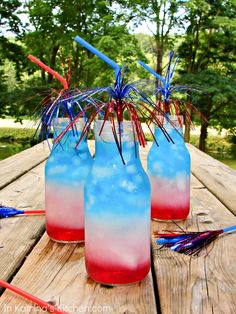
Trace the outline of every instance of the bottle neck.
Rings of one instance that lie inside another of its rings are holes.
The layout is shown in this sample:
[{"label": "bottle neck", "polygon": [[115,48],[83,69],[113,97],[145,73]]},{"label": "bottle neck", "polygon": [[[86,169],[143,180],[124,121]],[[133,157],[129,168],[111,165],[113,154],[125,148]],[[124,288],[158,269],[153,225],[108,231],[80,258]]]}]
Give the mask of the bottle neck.
[{"label": "bottle neck", "polygon": [[[114,164],[115,163],[119,164],[122,163],[122,159],[120,155],[119,149],[114,137],[111,126],[109,121],[106,122],[102,131],[100,135],[102,124],[100,120],[95,122],[94,128],[95,140],[95,148],[96,150],[95,159],[104,159],[104,163],[110,163]],[[138,142],[134,140],[133,130],[132,127],[131,122],[125,121],[124,123],[123,121],[119,127],[117,123],[116,126],[115,124],[117,137],[119,144],[121,141],[121,150],[125,163],[127,163],[135,159],[139,160],[139,147]]]},{"label": "bottle neck", "polygon": [[[178,118],[177,116],[170,116],[168,117],[171,122],[170,122],[165,119],[166,120],[162,120],[163,126],[165,130],[171,138],[175,143],[184,143],[182,121],[183,121],[182,116],[179,117],[179,120]],[[154,135],[158,142],[162,142],[163,141],[168,142],[168,140],[159,127],[155,127]],[[180,118],[181,122],[179,122],[179,121]],[[171,140],[170,143],[172,143]],[[181,123],[182,125],[179,124]]]},{"label": "bottle neck", "polygon": [[[83,126],[84,128],[84,123],[82,119],[79,119],[81,120],[72,127],[74,128],[70,128],[65,134],[59,142],[53,145],[53,151],[57,152],[62,151],[69,151],[73,150],[78,151],[84,147],[85,146],[87,146],[86,140],[86,136],[83,136],[83,137],[80,143],[76,149],[76,145],[80,139],[82,134]],[[57,137],[68,125],[70,123],[68,119],[60,118],[59,120],[58,118],[58,122],[54,127],[54,132],[53,136],[55,141]]]}]

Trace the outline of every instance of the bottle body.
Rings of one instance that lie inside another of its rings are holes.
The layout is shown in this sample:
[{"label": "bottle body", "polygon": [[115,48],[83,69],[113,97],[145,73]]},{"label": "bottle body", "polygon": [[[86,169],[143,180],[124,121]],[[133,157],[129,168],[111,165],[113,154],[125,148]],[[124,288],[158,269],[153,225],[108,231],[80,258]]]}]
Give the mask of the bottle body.
[{"label": "bottle body", "polygon": [[184,142],[181,129],[178,125],[178,120],[176,116],[169,116],[178,129],[178,132],[170,123],[165,122],[164,126],[174,143],[168,141],[159,128],[155,128],[155,136],[158,142],[159,146],[154,142],[149,152],[147,159],[147,165],[148,173],[151,185],[151,215],[152,219],[163,220],[182,220],[187,218],[190,210],[190,155]]},{"label": "bottle body", "polygon": [[134,142],[130,135],[122,134],[122,153],[126,164],[123,164],[111,131],[105,128],[109,128],[111,123],[107,122],[101,136],[98,136],[100,125],[98,120],[95,124],[95,130],[96,148],[95,159],[85,186],[85,247],[86,269],[91,278],[98,282],[114,285],[121,284],[126,284],[142,280],[148,274],[150,267],[150,184],[148,178],[143,169],[137,152],[137,157],[135,154],[135,144],[138,151],[138,144]]},{"label": "bottle body", "polygon": [[[45,198],[46,220],[46,229],[49,236],[52,239],[59,242],[79,242],[84,241],[84,184],[90,170],[92,163],[92,158],[88,149],[87,143],[84,138],[76,150],[75,146],[77,141],[81,134],[81,127],[80,125],[75,133],[71,130],[68,131],[63,142],[53,146],[51,153],[46,163],[45,172]],[[63,128],[63,124],[61,123],[57,130],[59,133]],[[80,120],[80,124],[84,124]]]}]

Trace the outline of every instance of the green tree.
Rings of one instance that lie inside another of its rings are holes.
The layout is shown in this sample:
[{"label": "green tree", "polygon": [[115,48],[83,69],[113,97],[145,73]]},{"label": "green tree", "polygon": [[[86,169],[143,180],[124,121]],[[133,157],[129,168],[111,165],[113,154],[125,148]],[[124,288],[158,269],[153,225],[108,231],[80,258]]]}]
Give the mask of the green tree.
[{"label": "green tree", "polygon": [[[76,1],[78,0],[68,1],[64,0],[60,1],[50,0],[32,0],[27,3],[27,7],[29,14],[29,18],[34,30],[25,36],[24,41],[32,54],[36,56],[53,68],[61,71],[61,56],[65,56],[72,55],[72,76],[83,85],[89,86],[95,82],[99,83],[98,76],[103,73],[103,79],[111,76],[111,71],[88,51],[73,41],[74,37],[78,34],[83,38],[106,53],[117,61],[122,61],[124,57],[129,64],[134,63],[134,58],[140,51],[137,41],[134,36],[129,34],[125,23],[119,14],[112,10],[107,1],[100,0]],[[47,81],[45,75],[42,71],[42,81],[50,83],[53,78],[49,75]]]},{"label": "green tree", "polygon": [[122,7],[130,10],[129,12],[130,20],[132,20],[134,24],[138,24],[145,21],[151,23],[155,25],[155,31],[152,31],[153,36],[154,40],[151,41],[152,47],[152,52],[155,56],[156,60],[156,67],[155,69],[157,73],[162,74],[163,66],[163,59],[164,55],[168,50],[174,46],[175,39],[173,35],[181,25],[181,14],[180,10],[183,1],[177,0],[134,0],[125,1],[117,1]]},{"label": "green tree", "polygon": [[236,123],[236,110],[235,106],[234,97],[236,86],[236,77],[232,75],[227,76],[219,70],[213,69],[207,69],[200,72],[192,74],[188,74],[184,77],[187,83],[195,85],[197,82],[202,92],[198,93],[193,93],[192,98],[192,102],[199,110],[207,120],[207,122],[202,123],[200,136],[199,143],[199,147],[202,151],[206,151],[207,128],[210,126],[220,129],[225,128],[229,129],[235,127]]},{"label": "green tree", "polygon": [[[207,1],[203,0],[190,0],[185,3],[186,13],[184,18],[187,25],[186,34],[179,50],[181,56],[183,69],[180,72],[182,80],[186,81],[185,74],[195,74],[195,84],[203,86],[207,81],[201,73],[207,73],[206,70],[215,71],[218,78],[217,81],[227,80],[227,76],[235,73],[236,57],[234,52],[236,47],[235,45],[236,19],[235,20],[236,5],[235,1],[231,0],[224,1],[214,0]],[[209,86],[209,90],[205,97],[201,97],[202,104],[198,103],[200,109],[207,114],[208,109],[205,111],[203,104],[208,108],[210,101],[209,96],[213,87],[210,83],[205,86]],[[201,127],[200,148],[204,150],[207,133],[207,125]],[[190,130],[188,124],[185,131],[185,140],[189,141]],[[210,124],[213,116],[209,115],[208,119]],[[223,102],[220,106],[228,106],[228,104]],[[214,78],[210,74],[209,79]],[[219,124],[222,122],[219,119]]]},{"label": "green tree", "polygon": [[145,60],[135,36],[129,33],[124,15],[117,12],[109,5],[108,1],[98,0],[81,1],[75,0],[69,1],[63,0],[59,1],[55,0],[31,0],[25,2],[24,13],[28,14],[29,22],[25,29],[24,33],[19,36],[19,47],[21,47],[24,53],[24,63],[21,59],[19,66],[23,67],[25,75],[23,82],[19,82],[15,88],[9,95],[8,100],[9,113],[18,117],[25,115],[32,114],[39,103],[39,99],[46,95],[51,87],[61,88],[60,84],[49,75],[39,69],[36,65],[29,61],[27,63],[27,73],[24,67],[27,60],[27,54],[32,54],[63,75],[64,69],[63,61],[69,54],[72,58],[71,73],[71,86],[89,87],[90,86],[102,86],[107,85],[114,81],[114,77],[113,70],[102,61],[74,41],[74,37],[78,34],[102,51],[121,65],[125,63],[129,66],[131,74],[140,71],[140,67],[136,66],[136,61],[139,57]]},{"label": "green tree", "polygon": [[6,82],[6,76],[4,70],[4,66],[6,58],[7,59],[12,62],[15,68],[15,76],[19,82],[25,66],[23,49],[21,45],[17,44],[15,39],[9,38],[9,34],[18,38],[22,35],[23,31],[23,27],[20,19],[18,15],[19,11],[21,7],[21,2],[17,0],[3,0],[0,4],[0,116],[3,116],[8,113],[8,88]]}]

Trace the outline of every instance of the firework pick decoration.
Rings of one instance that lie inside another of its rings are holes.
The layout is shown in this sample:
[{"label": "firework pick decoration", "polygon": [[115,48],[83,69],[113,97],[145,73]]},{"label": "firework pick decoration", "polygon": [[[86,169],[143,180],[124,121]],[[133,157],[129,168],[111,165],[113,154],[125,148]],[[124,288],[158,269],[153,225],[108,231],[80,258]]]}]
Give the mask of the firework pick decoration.
[{"label": "firework pick decoration", "polygon": [[45,210],[19,210],[12,207],[4,206],[5,205],[0,205],[0,218],[7,218],[18,215],[32,215],[45,214]]},{"label": "firework pick decoration", "polygon": [[[145,121],[149,119],[150,115],[153,115],[153,119],[158,124],[165,134],[166,138],[170,141],[170,138],[163,128],[159,120],[153,114],[154,107],[151,100],[140,92],[133,83],[125,83],[125,76],[126,70],[118,65],[112,60],[99,51],[94,47],[78,36],[76,36],[75,40],[96,55],[113,68],[115,75],[115,80],[114,87],[100,88],[85,93],[85,97],[79,96],[83,101],[87,101],[86,95],[90,95],[90,103],[93,96],[93,108],[95,109],[95,113],[91,114],[83,132],[82,137],[100,112],[103,112],[103,122],[99,136],[102,132],[105,124],[109,120],[115,141],[122,159],[124,161],[122,154],[122,124],[125,111],[127,114],[129,119],[132,123],[134,138],[134,140],[138,140],[140,145],[145,146],[146,143],[143,130],[141,124],[140,117],[145,118]],[[108,102],[104,103],[97,99],[95,95],[100,97],[105,94],[108,98]],[[65,132],[62,132],[56,140],[60,140],[64,136],[67,131],[65,128]],[[158,108],[160,114],[164,115],[164,112]],[[118,132],[115,126],[116,120],[118,124]],[[73,124],[81,114],[80,114],[74,119]],[[148,123],[148,125],[152,134],[152,131]],[[142,99],[142,104],[140,101]]]},{"label": "firework pick decoration", "polygon": [[59,310],[59,309],[52,305],[25,291],[17,287],[2,280],[0,280],[0,286],[9,290],[30,301],[39,306],[45,310],[51,313],[60,314],[68,314],[67,312]]},{"label": "firework pick decoration", "polygon": [[154,232],[155,237],[158,238],[156,242],[164,247],[169,248],[174,251],[188,255],[198,255],[202,249],[206,247],[216,239],[220,234],[227,233],[232,231],[236,231],[236,225],[222,229],[216,230],[211,230],[199,232],[177,232],[173,231],[173,232],[164,233]]},{"label": "firework pick decoration", "polygon": [[[74,118],[82,109],[78,101],[73,101],[73,97],[79,93],[80,91],[76,89],[74,90],[69,89],[70,81],[70,65],[71,61],[69,58],[68,65],[69,69],[67,75],[66,73],[64,78],[52,69],[43,63],[43,62],[31,55],[29,55],[28,58],[44,70],[49,73],[57,79],[63,85],[63,89],[58,91],[53,90],[49,97],[46,97],[45,102],[43,107],[40,111],[40,122],[35,133],[36,135],[39,129],[41,130],[39,136],[41,139],[43,132],[47,140],[53,127],[54,129],[53,120],[56,124],[59,116],[63,117],[65,116],[69,118],[68,122],[73,120]],[[73,126],[72,128],[73,132],[74,132]]]},{"label": "firework pick decoration", "polygon": [[156,107],[161,108],[167,115],[171,114],[171,110],[178,118],[178,121],[181,128],[182,128],[182,122],[179,115],[184,113],[186,121],[190,124],[191,122],[191,116],[190,112],[194,112],[198,118],[202,123],[206,122],[206,118],[198,111],[196,107],[191,104],[191,103],[178,100],[172,98],[172,93],[175,92],[199,91],[200,90],[183,85],[172,85],[172,80],[173,76],[179,57],[178,55],[175,59],[172,68],[171,66],[173,62],[174,53],[175,52],[171,51],[169,56],[169,60],[165,77],[163,77],[157,73],[147,65],[143,62],[139,60],[138,63],[149,72],[157,78],[161,82],[158,84],[156,84],[155,94],[161,96],[159,101],[157,102]]},{"label": "firework pick decoration", "polygon": [[160,92],[164,98],[164,109],[167,114],[170,114],[170,107],[168,101],[171,94],[171,81],[173,74],[178,58],[178,56],[176,59],[172,71],[170,68],[173,55],[173,53],[171,52],[169,61],[168,68],[165,79],[158,74],[149,67],[146,64],[139,60],[139,64],[152,74],[158,79],[159,79],[162,84],[158,88],[157,93]]}]

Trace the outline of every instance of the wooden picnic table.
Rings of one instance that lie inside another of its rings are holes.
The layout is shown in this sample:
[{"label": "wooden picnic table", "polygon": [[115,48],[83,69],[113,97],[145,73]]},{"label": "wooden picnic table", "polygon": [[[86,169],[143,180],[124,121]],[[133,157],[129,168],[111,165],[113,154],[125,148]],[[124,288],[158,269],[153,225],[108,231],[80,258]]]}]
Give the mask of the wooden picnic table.
[{"label": "wooden picnic table", "polygon": [[[168,250],[160,250],[156,244],[152,234],[152,269],[145,280],[136,284],[123,286],[111,287],[96,283],[87,276],[84,263],[84,244],[61,244],[51,241],[45,231],[44,216],[23,216],[0,220],[0,279],[5,280],[70,313],[125,313],[129,314],[142,313],[169,313],[173,314],[198,313],[228,313],[236,314],[236,234],[223,235],[215,241],[208,253],[196,258],[191,257]],[[188,145],[192,162],[191,193],[191,212],[187,220],[178,223],[183,229],[193,231],[209,229],[217,229],[236,224],[236,172],[220,162],[201,152],[192,145]],[[44,165],[49,153],[47,143],[41,143],[16,155],[6,159],[0,162],[0,201],[4,204],[21,209],[42,209],[44,205]],[[1,289],[0,306],[0,313],[46,313],[36,308],[29,302],[7,290]],[[152,222],[152,230],[177,230],[177,226],[170,222]],[[149,146],[141,150],[141,155],[144,166]],[[93,142],[89,142],[90,149],[94,151]]]}]

